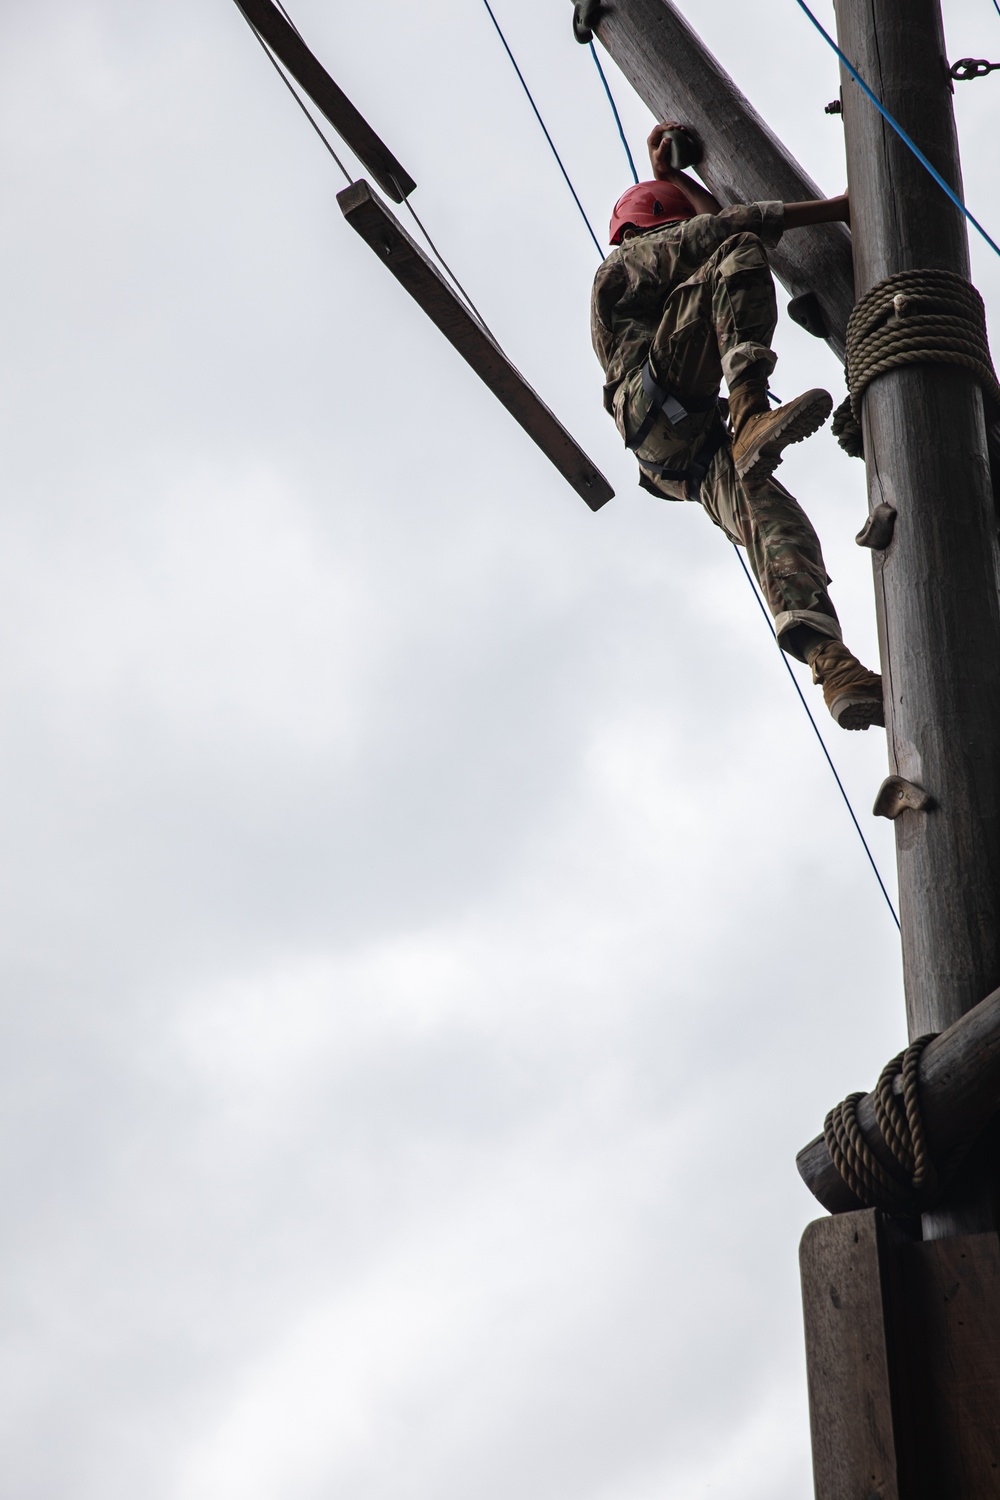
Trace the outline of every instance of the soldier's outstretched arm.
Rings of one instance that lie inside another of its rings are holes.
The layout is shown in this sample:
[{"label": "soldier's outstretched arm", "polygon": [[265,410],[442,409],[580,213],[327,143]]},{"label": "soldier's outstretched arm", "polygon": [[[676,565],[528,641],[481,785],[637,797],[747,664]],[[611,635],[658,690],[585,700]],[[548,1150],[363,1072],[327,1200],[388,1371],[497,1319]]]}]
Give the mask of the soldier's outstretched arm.
[{"label": "soldier's outstretched arm", "polygon": [[850,225],[850,210],[848,194],[846,193],[827,200],[814,200],[784,205],[784,228],[788,230],[814,224],[830,222],[844,222]]}]

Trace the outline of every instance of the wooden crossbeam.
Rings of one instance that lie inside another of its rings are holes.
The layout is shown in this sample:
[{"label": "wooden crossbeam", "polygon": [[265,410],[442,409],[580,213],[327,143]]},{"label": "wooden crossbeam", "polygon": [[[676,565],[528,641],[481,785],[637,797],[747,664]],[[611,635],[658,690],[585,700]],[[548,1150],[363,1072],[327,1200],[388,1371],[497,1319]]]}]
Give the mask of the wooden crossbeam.
[{"label": "wooden crossbeam", "polygon": [[306,92],[338,133],[368,170],[379,186],[394,202],[400,203],[416,188],[416,183],[307,47],[300,35],[271,0],[236,0],[237,4],[258,34]]},{"label": "wooden crossbeam", "polygon": [[[918,1075],[922,1113],[933,1160],[943,1164],[956,1148],[971,1145],[1000,1109],[1000,990],[995,991],[927,1045],[920,1059]],[[809,1189],[829,1212],[837,1214],[858,1208],[857,1201],[837,1171],[822,1135],[798,1152],[797,1168]],[[859,1100],[857,1111],[861,1132],[891,1170],[894,1160],[879,1143],[874,1093]]]},{"label": "wooden crossbeam", "polygon": [[338,194],[338,202],[346,219],[371,248],[592,510],[596,511],[615,495],[612,487],[439,273],[434,265],[363,179]]}]

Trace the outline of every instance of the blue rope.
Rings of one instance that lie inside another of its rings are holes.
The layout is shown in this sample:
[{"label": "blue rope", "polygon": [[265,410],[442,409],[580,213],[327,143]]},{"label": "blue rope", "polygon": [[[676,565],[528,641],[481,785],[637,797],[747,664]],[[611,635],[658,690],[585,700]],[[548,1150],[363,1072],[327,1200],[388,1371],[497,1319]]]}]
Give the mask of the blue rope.
[{"label": "blue rope", "polygon": [[[628,159],[635,183],[638,184],[639,178],[616,104],[593,41],[591,40],[589,48],[602,82],[616,122],[620,138]],[[994,0],[994,3],[1000,5],[1000,0]]]},{"label": "blue rope", "polygon": [[997,11],[998,15],[1000,15],[1000,0],[993,0],[994,6]]},{"label": "blue rope", "polygon": [[600,256],[603,260],[605,253],[596,235],[550,134],[539,111],[534,99],[488,0],[483,0],[491,19],[543,132]]},{"label": "blue rope", "polygon": [[[832,758],[785,653],[779,648],[779,652],[786,669],[823,752],[865,851],[897,929],[901,929],[899,919],[883,880]],[[773,638],[778,641],[772,621],[741,551],[734,542],[733,548]]]},{"label": "blue rope", "polygon": [[[837,55],[851,76],[887,122],[935,180],[952,202],[965,216],[995,252],[1000,256],[1000,246],[991,237],[937,170],[877,97],[803,0],[797,0],[798,4]],[[1000,5],[996,6],[1000,13]]]}]

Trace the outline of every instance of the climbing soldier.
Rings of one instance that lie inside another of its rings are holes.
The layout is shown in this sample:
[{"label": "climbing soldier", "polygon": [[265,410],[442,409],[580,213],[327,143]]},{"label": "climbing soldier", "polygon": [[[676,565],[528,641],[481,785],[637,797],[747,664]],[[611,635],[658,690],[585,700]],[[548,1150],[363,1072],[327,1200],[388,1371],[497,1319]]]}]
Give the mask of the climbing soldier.
[{"label": "climbing soldier", "polygon": [[[777,359],[770,346],[777,319],[775,292],[764,246],[776,244],[782,233],[805,225],[850,219],[847,197],[795,204],[764,202],[724,209],[700,183],[670,166],[671,131],[681,127],[669,122],[655,127],[647,140],[655,180],[630,187],[615,206],[609,236],[614,247],[597,274],[592,301],[592,341],[606,374],[604,402],[640,467],[640,486],[663,498],[698,500],[717,526],[745,550],[774,618],[779,643],[786,652],[810,665],[834,720],[846,730],[885,724],[881,678],[863,667],[843,644],[818,537],[800,505],[772,476],[786,446],[808,437],[825,423],[833,404],[827,391],[813,389],[772,411],[767,382]],[[727,429],[718,390],[724,376],[729,390]]]}]

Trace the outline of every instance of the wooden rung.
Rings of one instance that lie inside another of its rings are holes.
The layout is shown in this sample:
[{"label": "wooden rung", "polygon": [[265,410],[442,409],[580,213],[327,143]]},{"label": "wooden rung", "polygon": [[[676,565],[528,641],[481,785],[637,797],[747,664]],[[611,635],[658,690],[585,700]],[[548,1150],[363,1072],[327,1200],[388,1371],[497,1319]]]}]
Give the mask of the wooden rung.
[{"label": "wooden rung", "polygon": [[256,31],[310,97],[343,139],[362,162],[385,193],[396,203],[403,201],[417,186],[414,181],[323,67],[272,0],[235,0]]},{"label": "wooden rung", "polygon": [[363,179],[338,194],[338,202],[346,219],[378,256],[592,510],[597,510],[615,495],[612,487],[482,327],[396,218]]}]

